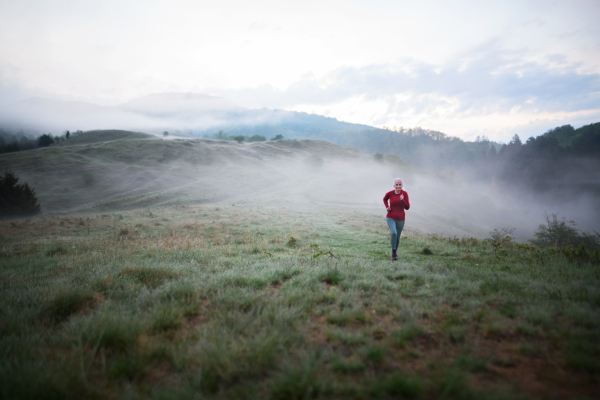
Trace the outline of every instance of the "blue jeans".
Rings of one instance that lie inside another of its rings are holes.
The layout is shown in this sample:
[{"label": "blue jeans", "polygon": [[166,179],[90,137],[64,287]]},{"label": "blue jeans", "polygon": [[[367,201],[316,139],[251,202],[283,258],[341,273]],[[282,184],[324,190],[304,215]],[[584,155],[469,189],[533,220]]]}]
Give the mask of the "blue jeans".
[{"label": "blue jeans", "polygon": [[406,221],[397,221],[391,218],[385,218],[391,232],[391,237],[390,239],[392,250],[397,250],[399,244],[401,232],[402,232],[405,222]]}]

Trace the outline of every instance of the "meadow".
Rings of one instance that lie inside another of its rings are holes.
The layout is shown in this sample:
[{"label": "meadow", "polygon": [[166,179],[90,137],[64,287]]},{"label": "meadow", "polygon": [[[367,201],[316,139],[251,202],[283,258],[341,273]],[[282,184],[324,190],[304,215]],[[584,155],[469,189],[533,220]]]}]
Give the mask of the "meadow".
[{"label": "meadow", "polygon": [[112,399],[310,399],[385,399],[389,398],[450,399],[596,398],[600,381],[600,267],[588,262],[571,262],[558,252],[537,249],[505,240],[496,245],[481,239],[450,237],[421,233],[408,218],[396,263],[391,261],[387,226],[381,215],[336,207],[314,209],[289,207],[268,203],[167,206],[116,212],[58,213],[0,223],[0,398],[9,399],[107,398]]}]

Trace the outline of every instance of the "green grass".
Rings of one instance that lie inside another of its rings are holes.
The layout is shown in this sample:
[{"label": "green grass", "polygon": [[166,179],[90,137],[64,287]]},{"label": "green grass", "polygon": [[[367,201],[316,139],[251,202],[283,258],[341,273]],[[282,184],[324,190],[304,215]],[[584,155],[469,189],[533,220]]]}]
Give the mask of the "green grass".
[{"label": "green grass", "polygon": [[[522,258],[522,252],[508,244],[501,251],[478,239],[455,240],[407,231],[401,243],[401,261],[390,262],[384,221],[369,214],[336,210],[324,213],[311,210],[295,211],[246,205],[242,211],[230,206],[182,206],[86,215],[52,215],[23,220],[0,222],[0,350],[0,397],[25,399],[52,398],[265,398],[269,399],[416,398],[547,398],[559,389],[569,397],[592,398],[600,379],[599,267],[588,263],[571,263],[556,252],[534,261]],[[501,371],[527,370],[537,381],[516,384]],[[544,372],[561,369],[561,379]]]}]

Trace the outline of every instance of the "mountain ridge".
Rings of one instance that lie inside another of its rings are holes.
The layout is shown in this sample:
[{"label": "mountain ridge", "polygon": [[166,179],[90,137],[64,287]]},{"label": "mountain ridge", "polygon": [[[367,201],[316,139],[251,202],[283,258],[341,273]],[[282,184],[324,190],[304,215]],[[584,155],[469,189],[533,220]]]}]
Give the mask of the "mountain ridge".
[{"label": "mountain ridge", "polygon": [[107,129],[114,129],[138,131],[158,135],[165,131],[178,131],[187,135],[201,136],[209,132],[213,133],[221,129],[235,130],[250,129],[262,125],[271,126],[286,122],[295,129],[311,120],[309,125],[320,125],[322,130],[344,130],[377,129],[366,125],[354,124],[328,117],[300,112],[265,108],[257,109],[244,108],[225,98],[198,93],[157,93],[139,97],[115,106],[102,106],[80,101],[51,100],[38,97],[24,100],[10,105],[0,110],[0,126],[46,133],[60,134],[64,131]]}]

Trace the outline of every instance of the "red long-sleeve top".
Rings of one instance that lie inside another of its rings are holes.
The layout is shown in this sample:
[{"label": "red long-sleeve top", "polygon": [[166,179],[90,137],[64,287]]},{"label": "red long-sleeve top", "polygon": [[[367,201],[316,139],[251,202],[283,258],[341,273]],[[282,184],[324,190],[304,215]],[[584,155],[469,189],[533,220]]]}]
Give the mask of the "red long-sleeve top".
[{"label": "red long-sleeve top", "polygon": [[[405,210],[408,210],[410,207],[409,199],[408,195],[406,191],[402,191],[397,195],[394,190],[386,193],[383,199],[383,202],[387,210],[389,201],[389,207],[391,207],[391,211],[387,212],[386,218],[390,218],[399,221],[405,221]],[[405,196],[401,201],[400,199],[401,195]]]}]

